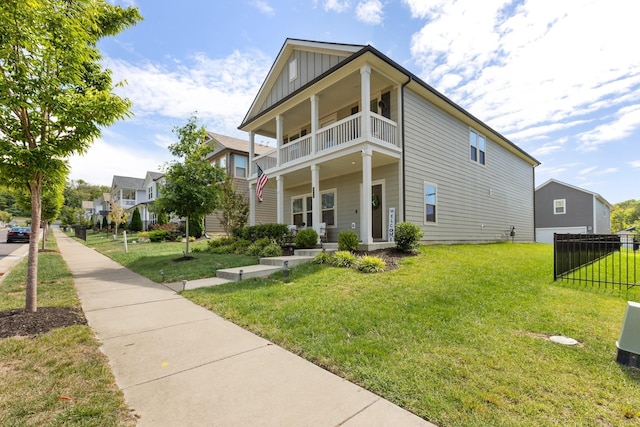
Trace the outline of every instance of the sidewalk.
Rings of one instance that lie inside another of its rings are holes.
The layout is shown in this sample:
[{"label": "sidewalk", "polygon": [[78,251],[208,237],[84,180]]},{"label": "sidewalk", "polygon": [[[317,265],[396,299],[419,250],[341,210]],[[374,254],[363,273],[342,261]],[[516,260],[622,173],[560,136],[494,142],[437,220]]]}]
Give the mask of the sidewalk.
[{"label": "sidewalk", "polygon": [[76,288],[89,324],[102,344],[101,350],[108,356],[112,370],[130,408],[140,415],[138,426],[339,426],[429,426],[433,425],[348,381],[344,380],[186,300],[171,289],[136,274],[56,230],[56,237],[60,251],[73,274]]},{"label": "sidewalk", "polygon": [[27,256],[29,247],[28,248],[28,244],[19,247],[11,253],[7,255],[0,258],[0,283],[7,274],[23,257]]}]

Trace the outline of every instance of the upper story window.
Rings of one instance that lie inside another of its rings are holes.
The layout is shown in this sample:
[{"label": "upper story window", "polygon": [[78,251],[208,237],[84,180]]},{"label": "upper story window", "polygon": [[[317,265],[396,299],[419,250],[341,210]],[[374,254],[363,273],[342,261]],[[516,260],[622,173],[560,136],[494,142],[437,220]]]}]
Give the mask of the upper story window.
[{"label": "upper story window", "polygon": [[235,165],[235,177],[247,177],[247,173],[248,159],[246,156],[235,155],[234,157]]},{"label": "upper story window", "polygon": [[476,162],[480,164],[485,165],[486,150],[486,138],[482,135],[473,130],[470,130],[469,145],[470,143],[470,157],[471,161]]},{"label": "upper story window", "polygon": [[289,81],[292,82],[297,79],[297,58],[295,58],[290,61],[289,66]]},{"label": "upper story window", "polygon": [[555,199],[553,203],[554,209],[554,213],[555,215],[564,214],[566,213],[566,199]]},{"label": "upper story window", "polygon": [[425,223],[436,223],[437,221],[436,211],[437,205],[437,185],[425,182],[424,184],[425,216]]},{"label": "upper story window", "polygon": [[153,198],[153,185],[152,185],[148,187],[148,200],[152,200]]},{"label": "upper story window", "polygon": [[226,170],[227,164],[227,159],[226,155],[220,158],[219,158],[217,162],[218,166]]}]

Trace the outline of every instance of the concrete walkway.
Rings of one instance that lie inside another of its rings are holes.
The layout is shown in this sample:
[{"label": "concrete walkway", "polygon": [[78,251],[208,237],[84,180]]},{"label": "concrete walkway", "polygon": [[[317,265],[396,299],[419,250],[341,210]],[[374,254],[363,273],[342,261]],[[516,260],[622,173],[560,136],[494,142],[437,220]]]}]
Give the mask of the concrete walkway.
[{"label": "concrete walkway", "polygon": [[123,391],[128,404],[140,417],[138,426],[429,426],[433,425],[348,381],[344,380],[184,299],[173,290],[144,278],[56,230],[56,237],[60,251],[72,272],[77,290],[88,322],[102,344],[101,350],[107,355],[118,385]]}]

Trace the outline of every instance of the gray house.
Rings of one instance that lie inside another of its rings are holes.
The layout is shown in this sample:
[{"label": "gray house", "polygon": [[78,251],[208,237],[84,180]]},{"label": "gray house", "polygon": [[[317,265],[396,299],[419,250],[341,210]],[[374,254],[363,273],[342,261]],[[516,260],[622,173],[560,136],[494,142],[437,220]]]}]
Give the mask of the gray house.
[{"label": "gray house", "polygon": [[[515,229],[515,241],[534,241],[534,168],[540,163],[496,131],[447,98],[416,76],[371,46],[332,43],[287,39],[239,128],[249,133],[250,224],[256,223],[255,190],[258,166],[269,176],[269,186],[275,187],[276,222],[327,231],[328,242],[336,242],[340,231],[352,230],[359,234],[363,249],[374,248],[393,241],[396,223],[406,221],[419,225],[427,242],[480,242],[510,240],[510,230]],[[256,135],[277,139],[277,147],[254,158]]]},{"label": "gray house", "polygon": [[546,243],[553,243],[554,233],[592,234],[607,234],[611,233],[610,218],[611,204],[598,194],[575,186],[552,179],[550,179],[536,188],[535,197],[536,241]]}]

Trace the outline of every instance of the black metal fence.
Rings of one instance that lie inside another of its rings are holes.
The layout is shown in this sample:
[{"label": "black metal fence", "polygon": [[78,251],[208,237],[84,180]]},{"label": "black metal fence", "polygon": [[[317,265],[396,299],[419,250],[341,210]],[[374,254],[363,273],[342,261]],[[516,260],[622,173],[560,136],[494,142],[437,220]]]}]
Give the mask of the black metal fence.
[{"label": "black metal fence", "polygon": [[74,234],[76,238],[78,238],[82,239],[86,241],[87,240],[86,235],[86,226],[75,225],[73,226],[74,230]]},{"label": "black metal fence", "polygon": [[628,243],[622,242],[620,236],[616,235],[588,234],[554,234],[554,280],[572,281],[607,287],[629,288],[640,285],[639,281],[640,277],[638,270],[640,254],[637,243],[633,242]]}]

